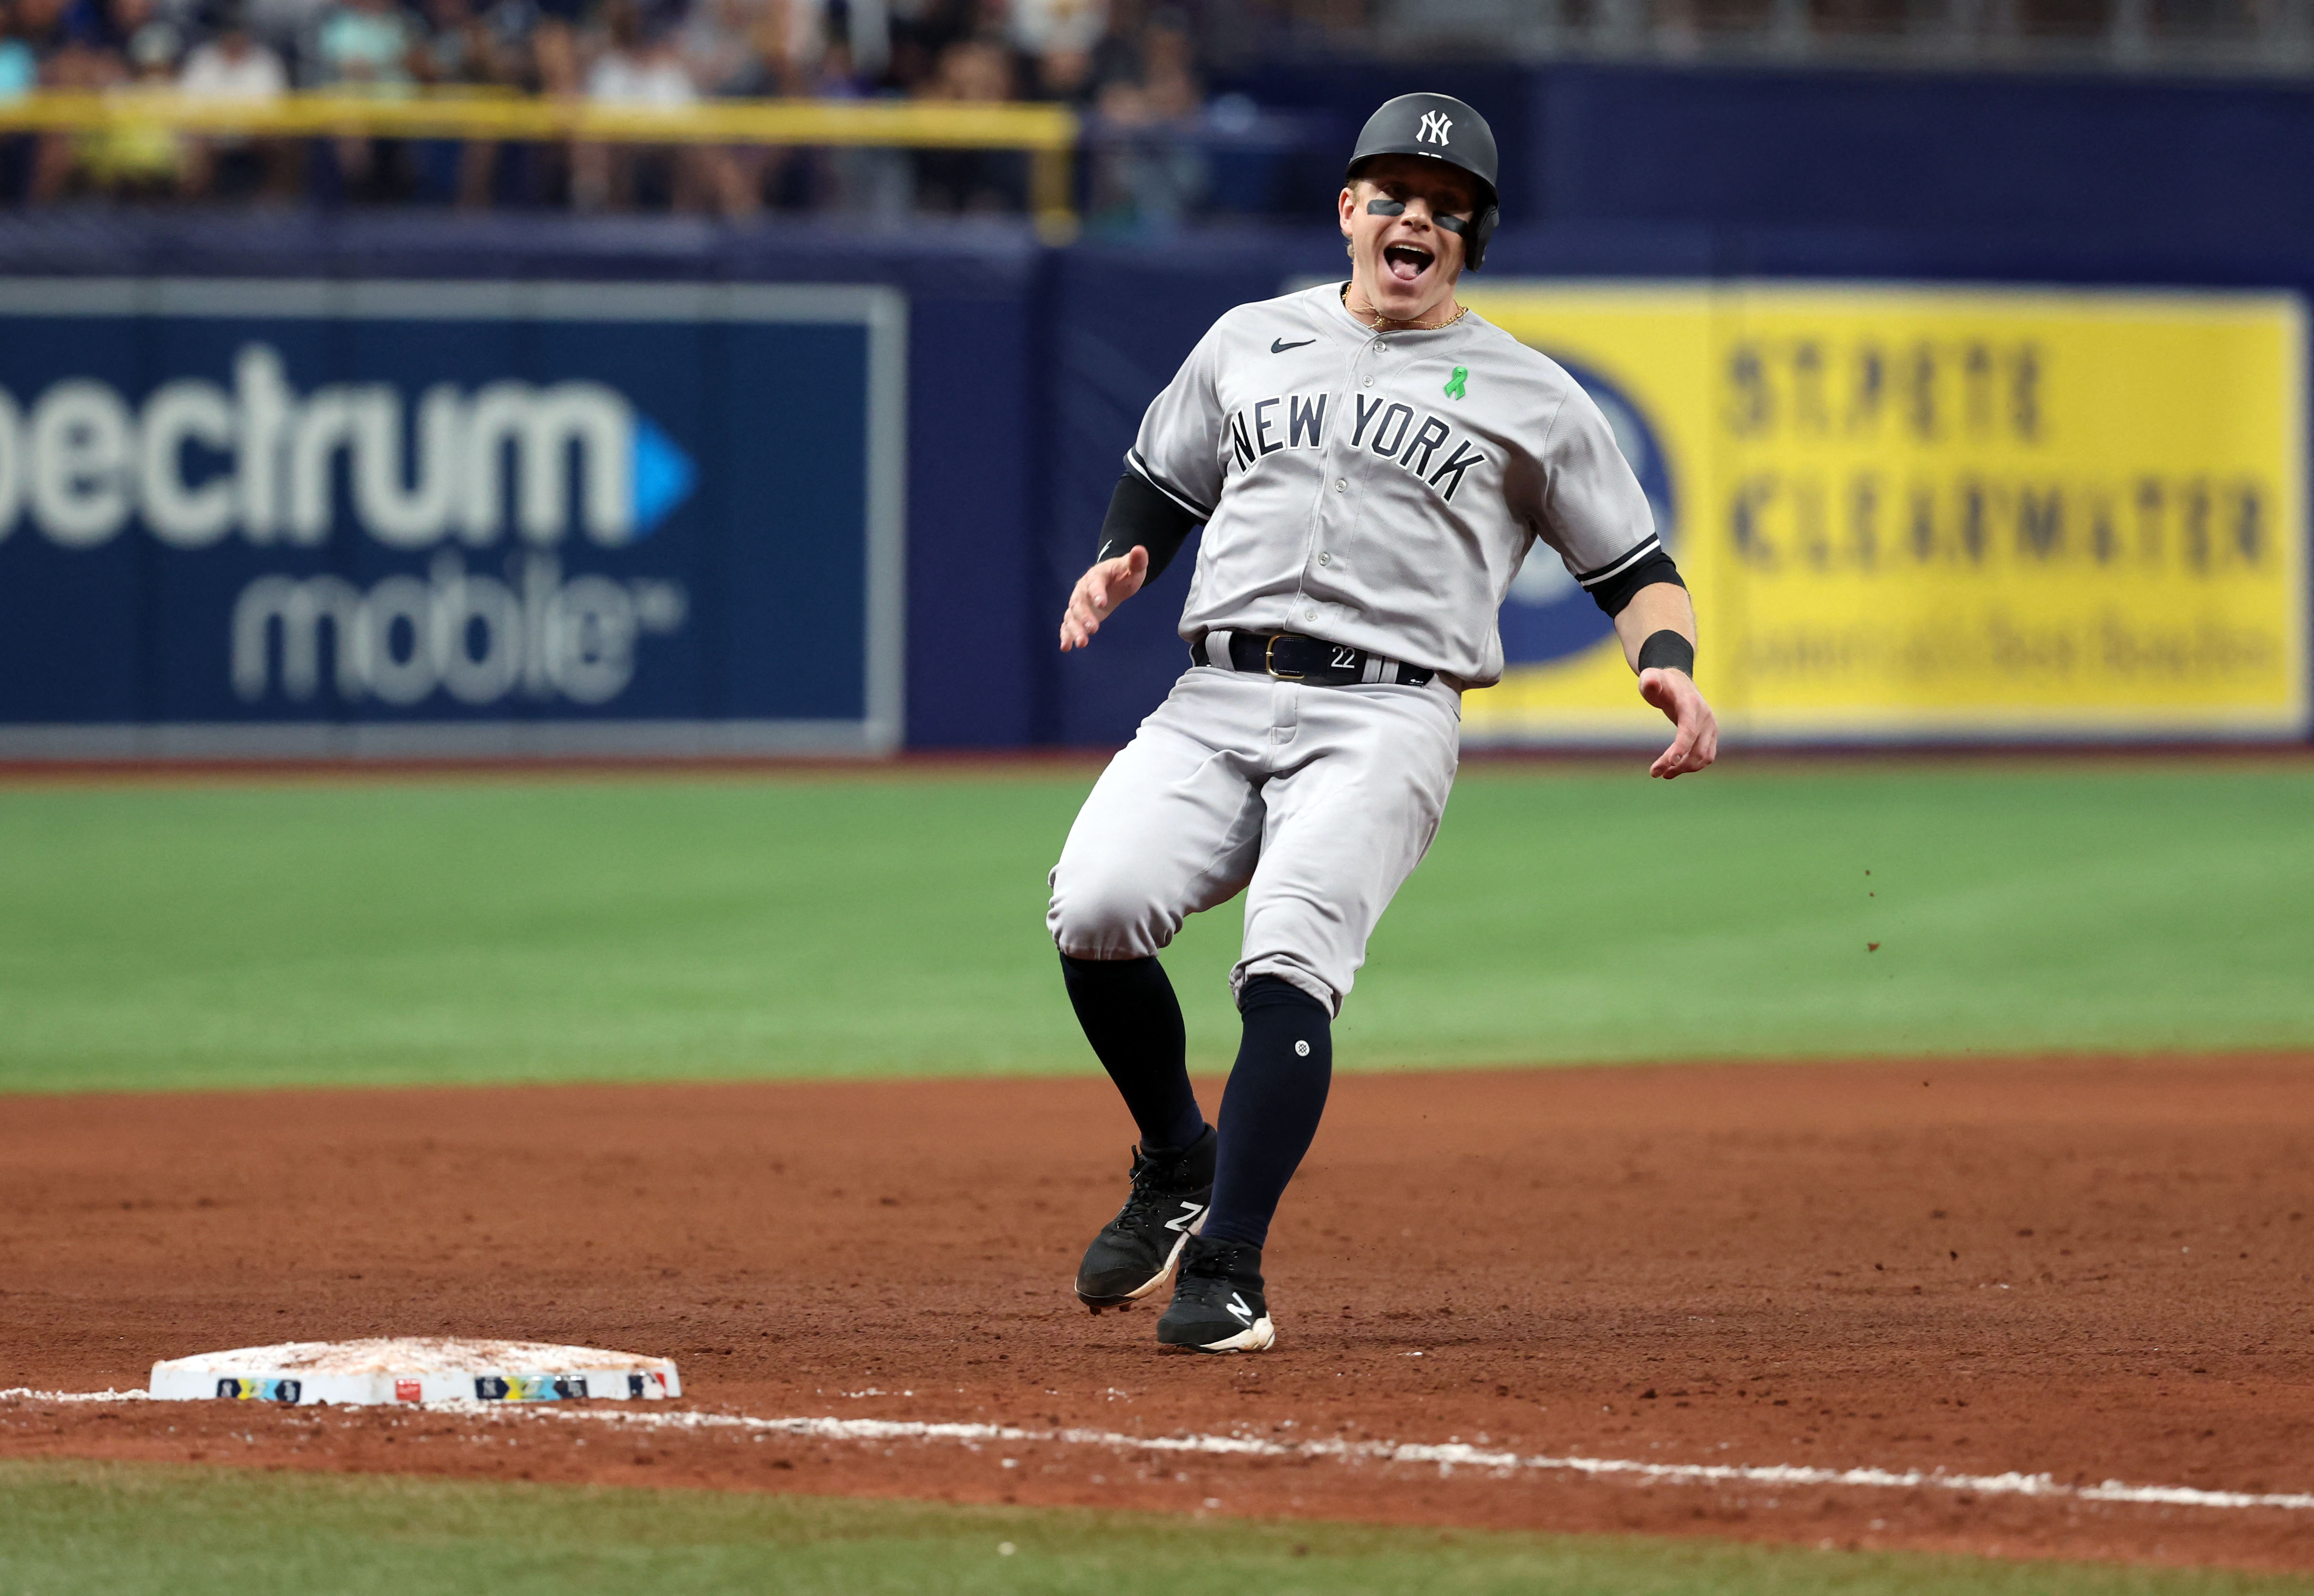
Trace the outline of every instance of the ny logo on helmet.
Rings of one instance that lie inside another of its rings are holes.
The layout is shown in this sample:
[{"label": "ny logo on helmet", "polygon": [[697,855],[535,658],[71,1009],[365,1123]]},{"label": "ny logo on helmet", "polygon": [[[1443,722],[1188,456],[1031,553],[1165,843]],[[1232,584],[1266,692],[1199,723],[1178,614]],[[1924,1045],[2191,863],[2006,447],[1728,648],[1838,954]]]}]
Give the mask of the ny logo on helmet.
[{"label": "ny logo on helmet", "polygon": [[1448,132],[1453,124],[1444,112],[1427,111],[1423,114],[1417,142],[1435,142],[1443,145],[1448,144]]}]

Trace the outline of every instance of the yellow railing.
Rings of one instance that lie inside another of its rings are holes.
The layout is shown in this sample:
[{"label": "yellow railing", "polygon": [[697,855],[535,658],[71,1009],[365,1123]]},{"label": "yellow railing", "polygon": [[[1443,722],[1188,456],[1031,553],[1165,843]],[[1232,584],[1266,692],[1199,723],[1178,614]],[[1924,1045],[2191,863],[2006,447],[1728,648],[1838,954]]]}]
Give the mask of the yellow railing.
[{"label": "yellow railing", "polygon": [[42,93],[0,103],[0,132],[90,132],[119,128],[165,128],[183,133],[256,137],[378,137],[489,140],[1020,150],[1031,158],[1031,209],[1047,233],[1074,228],[1070,161],[1081,131],[1078,116],[1065,107],[1040,104],[903,101],[716,100],[673,109],[495,95],[303,93],[264,102],[188,96],[164,91],[127,90],[107,93]]}]

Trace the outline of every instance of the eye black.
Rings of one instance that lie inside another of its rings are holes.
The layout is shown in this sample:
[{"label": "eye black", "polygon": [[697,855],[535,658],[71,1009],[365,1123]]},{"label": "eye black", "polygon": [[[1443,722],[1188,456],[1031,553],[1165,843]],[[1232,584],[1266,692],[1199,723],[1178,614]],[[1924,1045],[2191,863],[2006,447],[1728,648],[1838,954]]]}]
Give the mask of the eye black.
[{"label": "eye black", "polygon": [[1394,216],[1403,214],[1407,207],[1404,200],[1378,196],[1370,201],[1366,208],[1368,214],[1380,216]]}]

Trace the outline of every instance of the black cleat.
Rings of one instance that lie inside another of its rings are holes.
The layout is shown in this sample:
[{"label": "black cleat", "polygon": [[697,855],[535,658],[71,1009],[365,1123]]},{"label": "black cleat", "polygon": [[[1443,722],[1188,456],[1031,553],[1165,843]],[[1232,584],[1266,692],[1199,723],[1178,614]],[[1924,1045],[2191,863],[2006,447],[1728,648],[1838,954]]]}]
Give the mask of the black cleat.
[{"label": "black cleat", "polygon": [[1173,1300],[1158,1324],[1159,1343],[1209,1353],[1259,1352],[1274,1345],[1275,1328],[1267,1314],[1261,1270],[1262,1248],[1248,1244],[1198,1237],[1188,1243],[1181,1257]]},{"label": "black cleat", "polygon": [[1076,1294],[1091,1309],[1118,1307],[1155,1292],[1170,1282],[1183,1245],[1201,1227],[1211,1204],[1216,1143],[1214,1133],[1209,1126],[1192,1147],[1162,1159],[1153,1159],[1136,1146],[1132,1167],[1132,1192],[1122,1210],[1098,1235],[1088,1249],[1075,1281]]}]

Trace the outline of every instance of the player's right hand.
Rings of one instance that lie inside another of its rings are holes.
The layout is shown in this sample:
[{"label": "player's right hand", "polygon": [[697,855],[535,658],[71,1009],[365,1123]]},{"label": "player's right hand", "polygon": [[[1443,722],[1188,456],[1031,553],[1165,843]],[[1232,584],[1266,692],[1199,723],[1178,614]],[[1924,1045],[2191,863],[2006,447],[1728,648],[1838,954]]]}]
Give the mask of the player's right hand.
[{"label": "player's right hand", "polygon": [[1060,628],[1060,650],[1064,652],[1087,647],[1106,616],[1143,586],[1147,575],[1149,559],[1146,548],[1137,545],[1123,556],[1097,562],[1087,570],[1075,586]]}]

